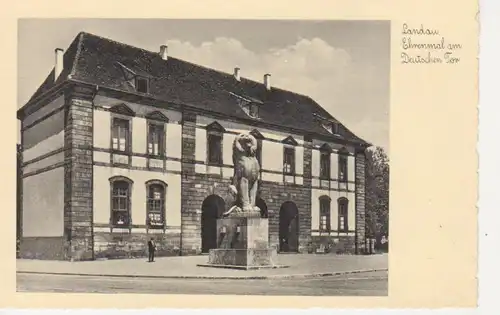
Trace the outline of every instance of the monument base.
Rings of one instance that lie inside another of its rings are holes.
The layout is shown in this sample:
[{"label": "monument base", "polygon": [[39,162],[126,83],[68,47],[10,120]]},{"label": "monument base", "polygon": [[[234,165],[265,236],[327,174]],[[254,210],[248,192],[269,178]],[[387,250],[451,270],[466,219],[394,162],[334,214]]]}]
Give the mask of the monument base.
[{"label": "monument base", "polygon": [[276,258],[277,252],[273,249],[212,249],[209,253],[209,264],[224,265],[253,266],[271,266],[276,264]]},{"label": "monument base", "polygon": [[197,266],[224,268],[230,268],[250,270],[251,269],[274,268],[281,268],[287,266],[281,266],[277,264],[277,249],[268,247],[268,219],[252,216],[233,216],[217,220],[218,237],[217,248],[209,250],[209,259],[207,264]]},{"label": "monument base", "polygon": [[209,259],[208,264],[201,264],[198,266],[221,268],[243,269],[246,270],[272,268],[283,268],[289,266],[278,265],[276,261],[277,252],[273,247],[268,249],[213,249],[209,251]]}]

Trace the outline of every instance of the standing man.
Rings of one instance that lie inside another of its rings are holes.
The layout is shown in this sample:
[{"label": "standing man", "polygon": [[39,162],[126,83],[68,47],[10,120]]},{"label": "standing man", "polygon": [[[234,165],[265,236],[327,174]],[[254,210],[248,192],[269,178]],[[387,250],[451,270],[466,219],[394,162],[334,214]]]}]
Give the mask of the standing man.
[{"label": "standing man", "polygon": [[155,238],[151,238],[148,242],[149,260],[147,261],[152,262],[154,262],[154,257],[156,249],[156,245],[154,239]]}]

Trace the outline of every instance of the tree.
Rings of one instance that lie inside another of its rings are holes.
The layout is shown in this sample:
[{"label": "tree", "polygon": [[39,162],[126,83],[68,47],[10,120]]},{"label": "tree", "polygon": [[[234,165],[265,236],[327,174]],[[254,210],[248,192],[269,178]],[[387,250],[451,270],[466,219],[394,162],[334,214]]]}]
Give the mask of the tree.
[{"label": "tree", "polygon": [[389,159],[383,148],[373,146],[366,150],[367,163],[366,164],[366,237],[377,239],[378,244],[382,236],[388,237],[389,233]]}]

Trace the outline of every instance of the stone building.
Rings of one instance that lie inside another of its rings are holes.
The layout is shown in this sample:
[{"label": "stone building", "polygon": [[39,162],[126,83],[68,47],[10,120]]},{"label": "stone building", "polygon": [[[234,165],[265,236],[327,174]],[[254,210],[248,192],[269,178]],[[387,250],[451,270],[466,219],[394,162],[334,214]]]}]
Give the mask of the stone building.
[{"label": "stone building", "polygon": [[168,56],[167,46],[160,46],[159,52],[151,52],[87,33],[79,33],[66,51],[55,49],[55,67],[31,98],[17,113],[21,122],[22,168],[22,232],[20,250],[22,258],[84,260],[101,258],[134,257],[146,255],[146,240],[154,236],[158,244],[158,256],[203,254],[216,246],[216,220],[224,210],[232,169],[232,141],[238,132],[251,132],[259,141],[258,158],[262,166],[258,204],[263,217],[269,218],[269,242],[281,252],[312,252],[326,248],[331,252],[362,252],[364,245],[364,221],[365,149],[369,144],[356,136],[309,97],[273,87],[270,74],[263,75],[263,83],[242,78],[239,67],[230,75]]}]

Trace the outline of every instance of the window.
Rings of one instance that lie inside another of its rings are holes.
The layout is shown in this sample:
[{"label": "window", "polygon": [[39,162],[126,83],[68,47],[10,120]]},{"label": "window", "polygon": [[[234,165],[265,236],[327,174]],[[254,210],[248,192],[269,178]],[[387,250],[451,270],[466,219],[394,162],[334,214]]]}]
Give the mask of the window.
[{"label": "window", "polygon": [[222,147],[223,135],[225,130],[218,122],[214,122],[206,127],[207,131],[207,163],[218,166],[222,165]]},{"label": "window", "polygon": [[334,122],[333,124],[332,122],[332,133],[336,135],[339,135],[339,124]]},{"label": "window", "polygon": [[344,232],[348,231],[348,200],[343,197],[338,199],[338,231],[340,232]]},{"label": "window", "polygon": [[259,105],[264,103],[261,101],[251,97],[243,96],[230,92],[228,93],[234,97],[235,97],[236,101],[236,102],[243,110],[247,115],[253,118],[259,118]]},{"label": "window", "polygon": [[254,103],[250,103],[249,106],[249,116],[253,117],[254,118],[258,118],[259,116],[259,110],[258,105]]},{"label": "window", "polygon": [[164,151],[164,125],[162,124],[156,124],[151,123],[149,124],[148,141],[148,154],[150,155],[159,156],[163,155]]},{"label": "window", "polygon": [[148,228],[164,228],[165,224],[165,184],[156,182],[147,184],[147,224]]},{"label": "window", "polygon": [[112,134],[112,149],[117,151],[128,152],[130,144],[129,143],[130,139],[129,134],[129,120],[125,119],[115,118],[113,119]]},{"label": "window", "polygon": [[292,175],[295,174],[295,148],[298,144],[296,140],[291,136],[286,137],[282,142],[284,146],[283,163],[283,170],[284,174],[288,175]]},{"label": "window", "polygon": [[330,198],[327,196],[324,196],[320,197],[320,217],[319,228],[320,232],[329,232],[331,228],[330,223]]},{"label": "window", "polygon": [[130,209],[131,201],[130,203],[131,189],[132,184],[130,180],[126,179],[117,179],[115,180],[111,180],[111,224],[115,227],[128,227],[130,224]]},{"label": "window", "polygon": [[136,88],[137,92],[144,93],[148,93],[149,84],[148,79],[147,79],[143,77],[136,77]]},{"label": "window", "polygon": [[339,135],[339,124],[336,122],[327,121],[323,121],[322,125],[324,129],[325,129],[329,132],[336,135]]},{"label": "window", "polygon": [[327,151],[323,150],[322,152],[321,150],[320,161],[320,175],[321,179],[330,179],[330,151]]},{"label": "window", "polygon": [[295,149],[292,147],[285,147],[284,150],[284,165],[283,170],[285,174],[294,174],[295,170]]},{"label": "window", "polygon": [[348,170],[347,165],[347,156],[342,154],[339,154],[338,159],[338,167],[339,181],[342,182],[347,182],[348,178],[347,174]]},{"label": "window", "polygon": [[208,163],[211,164],[221,165],[222,163],[222,135],[214,133],[210,133],[208,136]]},{"label": "window", "polygon": [[257,142],[256,157],[261,168],[262,168],[262,149],[264,136],[256,129],[255,129],[250,132],[250,133],[253,137],[257,139]]}]

